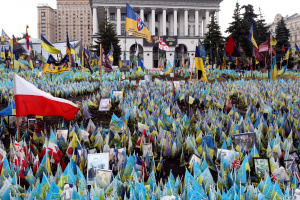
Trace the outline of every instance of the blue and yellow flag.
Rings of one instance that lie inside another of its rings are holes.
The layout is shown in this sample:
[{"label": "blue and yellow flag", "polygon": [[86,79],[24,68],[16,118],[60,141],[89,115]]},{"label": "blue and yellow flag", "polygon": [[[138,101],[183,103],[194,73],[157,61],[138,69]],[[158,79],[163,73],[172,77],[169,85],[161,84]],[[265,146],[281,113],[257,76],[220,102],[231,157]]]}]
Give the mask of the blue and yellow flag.
[{"label": "blue and yellow flag", "polygon": [[283,59],[284,60],[288,60],[289,58],[290,49],[289,47]]},{"label": "blue and yellow flag", "polygon": [[250,31],[248,38],[256,48],[257,50],[258,48],[258,46],[254,38],[253,33],[253,25],[252,23],[249,33]]},{"label": "blue and yellow flag", "polygon": [[43,70],[44,73],[57,73],[66,72],[70,72],[70,65],[68,55],[65,55],[63,59],[60,61],[59,62],[55,60],[55,58],[51,55],[50,54]]},{"label": "blue and yellow flag", "polygon": [[47,51],[48,52],[52,54],[59,54],[62,52],[59,49],[55,48],[53,44],[49,41],[41,34],[41,47]]},{"label": "blue and yellow flag", "polygon": [[136,13],[134,11],[127,3],[126,6],[126,12],[125,27],[125,31],[133,34],[134,36],[144,38],[149,42],[151,41],[151,36],[149,31],[145,24],[142,20],[140,16]]},{"label": "blue and yellow flag", "polygon": [[197,46],[196,45],[195,59],[195,63],[196,69],[202,71],[202,74],[199,75],[198,73],[198,76],[202,76],[200,78],[200,80],[207,82],[208,82],[206,75],[205,69],[204,68],[203,61],[200,55],[200,52]]},{"label": "blue and yellow flag", "polygon": [[3,45],[1,48],[1,59],[3,62],[6,58],[5,55],[5,51]]},{"label": "blue and yellow flag", "polygon": [[277,72],[276,56],[276,55],[276,53],[273,59],[273,62],[272,67],[270,72],[269,81],[271,79],[272,80],[276,80]]},{"label": "blue and yellow flag", "polygon": [[295,44],[294,53],[299,52],[299,49],[296,43]]}]

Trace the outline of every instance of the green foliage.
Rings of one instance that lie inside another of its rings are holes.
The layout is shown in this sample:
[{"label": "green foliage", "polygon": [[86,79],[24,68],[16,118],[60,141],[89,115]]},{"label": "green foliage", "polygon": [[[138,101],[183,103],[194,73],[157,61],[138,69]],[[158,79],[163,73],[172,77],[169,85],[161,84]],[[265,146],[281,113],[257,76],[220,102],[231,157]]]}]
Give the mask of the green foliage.
[{"label": "green foliage", "polygon": [[224,43],[224,39],[222,36],[220,29],[220,27],[216,21],[215,13],[212,13],[211,19],[211,23],[207,26],[208,30],[209,31],[205,34],[204,45],[205,48],[208,52],[211,49],[213,57],[214,58],[210,58],[215,62],[219,60],[222,60],[223,55]]},{"label": "green foliage", "polygon": [[[242,38],[246,36],[246,33],[244,29],[243,28],[243,22],[241,14],[241,8],[239,3],[237,1],[236,6],[236,7],[234,11],[233,18],[234,21],[230,23],[230,25],[226,31],[228,33],[232,35],[233,39],[234,39],[237,46],[239,46],[239,45],[242,40]],[[250,27],[249,28],[250,30]]]},{"label": "green foliage", "polygon": [[[281,58],[285,56],[285,52],[282,51],[282,47],[284,43],[285,50],[287,51],[287,50],[290,45],[289,40],[290,34],[289,30],[286,26],[285,22],[284,22],[283,18],[277,22],[277,25],[275,31],[276,35],[275,39],[277,40],[277,43],[275,47],[274,47],[277,54],[276,60],[277,58],[277,64],[280,63]],[[289,68],[292,68],[293,63],[291,62],[289,62]],[[291,51],[293,51],[290,48],[290,57],[292,53]],[[291,59],[288,60],[291,61]]]},{"label": "green foliage", "polygon": [[97,51],[95,51],[98,56],[100,55],[100,43],[102,44],[102,48],[103,48],[106,55],[109,53],[109,49],[112,43],[114,50],[113,56],[114,60],[113,63],[114,65],[118,65],[118,63],[119,57],[121,53],[121,49],[119,44],[119,40],[117,37],[116,31],[115,30],[113,26],[108,20],[105,12],[105,17],[103,21],[100,24],[98,33],[96,33],[96,41],[95,41],[97,45],[93,45],[93,48]]},{"label": "green foliage", "polygon": [[[254,11],[253,7],[251,4],[245,5],[241,7],[239,3],[237,1],[233,16],[233,20],[230,24],[230,25],[226,31],[227,33],[231,34],[237,46],[242,48],[244,52],[246,57],[252,57],[253,47],[252,43],[248,40],[249,32],[250,28],[253,23],[253,34],[258,46],[262,43],[266,41],[268,37],[268,25],[267,27],[260,9],[258,16]],[[241,13],[242,9],[245,12]]]},{"label": "green foliage", "polygon": [[252,24],[256,25],[255,24],[255,19],[257,18],[257,14],[254,13],[253,5],[249,4],[247,5],[242,6],[242,10],[243,8],[245,10],[243,14],[242,25],[244,31],[246,35],[245,36],[247,37],[242,37],[240,43],[240,44],[244,51],[247,57],[251,57],[253,52],[253,47],[252,42],[250,42],[247,36],[249,35],[249,31]]},{"label": "green foliage", "polygon": [[255,22],[254,31],[253,29],[254,35],[254,37],[258,45],[266,41],[267,41],[268,38],[269,26],[266,25],[265,20],[260,8],[259,7],[259,12],[257,21]]}]

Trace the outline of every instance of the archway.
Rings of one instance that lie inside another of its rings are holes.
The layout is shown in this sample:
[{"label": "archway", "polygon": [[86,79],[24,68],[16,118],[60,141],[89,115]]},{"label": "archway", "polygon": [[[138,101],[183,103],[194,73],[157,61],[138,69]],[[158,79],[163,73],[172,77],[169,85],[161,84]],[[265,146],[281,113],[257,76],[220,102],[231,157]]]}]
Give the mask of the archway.
[{"label": "archway", "polygon": [[137,50],[137,45],[138,47],[138,56],[143,62],[143,47],[139,44],[133,44],[130,48],[130,64],[132,64],[133,58]]},{"label": "archway", "polygon": [[159,64],[158,62],[161,57],[163,57],[165,60],[166,56],[166,52],[161,50],[160,50],[158,46],[154,46],[153,49],[153,68],[157,68]]},{"label": "archway", "polygon": [[178,44],[175,49],[176,55],[176,67],[182,67],[182,54],[185,60],[184,63],[186,63],[187,59],[187,49],[186,45],[182,44]]}]

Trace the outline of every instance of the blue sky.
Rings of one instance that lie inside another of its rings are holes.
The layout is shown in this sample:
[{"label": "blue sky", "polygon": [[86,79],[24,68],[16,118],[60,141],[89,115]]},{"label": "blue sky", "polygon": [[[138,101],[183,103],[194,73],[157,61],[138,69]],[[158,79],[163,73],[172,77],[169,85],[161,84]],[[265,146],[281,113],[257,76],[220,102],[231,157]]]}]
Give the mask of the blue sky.
[{"label": "blue sky", "polygon": [[[56,8],[56,0],[1,0],[0,25],[0,30],[3,28],[9,36],[15,35],[16,36],[20,36],[25,32],[27,23],[29,27],[28,33],[33,37],[37,37],[37,5],[40,3],[48,3],[51,7]],[[257,13],[260,7],[265,17],[267,23],[271,23],[274,19],[276,14],[280,13],[284,16],[293,14],[299,12],[299,0],[271,0],[238,0],[241,5],[252,4]],[[220,21],[221,31],[224,36],[226,36],[225,30],[227,29],[228,25],[232,20],[233,13],[237,0],[223,0],[221,4]]]}]

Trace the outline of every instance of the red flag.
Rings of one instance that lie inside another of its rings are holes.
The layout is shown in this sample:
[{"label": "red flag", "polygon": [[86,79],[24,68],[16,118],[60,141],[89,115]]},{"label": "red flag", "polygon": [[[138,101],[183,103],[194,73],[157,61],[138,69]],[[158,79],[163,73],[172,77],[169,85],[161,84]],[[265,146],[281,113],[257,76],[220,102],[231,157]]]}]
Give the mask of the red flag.
[{"label": "red flag", "polygon": [[61,116],[68,120],[73,120],[75,117],[79,109],[77,105],[70,101],[60,98],[54,97],[48,93],[40,90],[31,83],[28,82],[24,79],[13,73],[14,92],[15,96],[16,114],[17,117],[22,116],[32,115],[47,116]]},{"label": "red flag", "polygon": [[255,48],[253,50],[253,57],[257,58],[256,59],[256,60],[260,61],[264,59],[265,56],[264,55],[262,52],[259,52],[259,49]]},{"label": "red flag", "polygon": [[251,57],[250,66],[250,70],[253,71],[253,68],[252,59]]},{"label": "red flag", "polygon": [[226,44],[225,48],[226,56],[232,56],[233,51],[234,53],[234,48],[236,45],[232,37],[233,36],[230,36]]},{"label": "red flag", "polygon": [[236,167],[238,169],[239,169],[241,165],[239,160],[236,160],[233,162],[232,169]]},{"label": "red flag", "polygon": [[267,41],[259,45],[259,52],[264,52],[269,51],[270,45],[270,37],[271,35],[269,31],[269,37]]},{"label": "red flag", "polygon": [[271,180],[277,181],[275,180],[277,180],[273,174],[271,174]]},{"label": "red flag", "polygon": [[282,50],[284,52],[285,52],[285,48],[283,43]]}]

